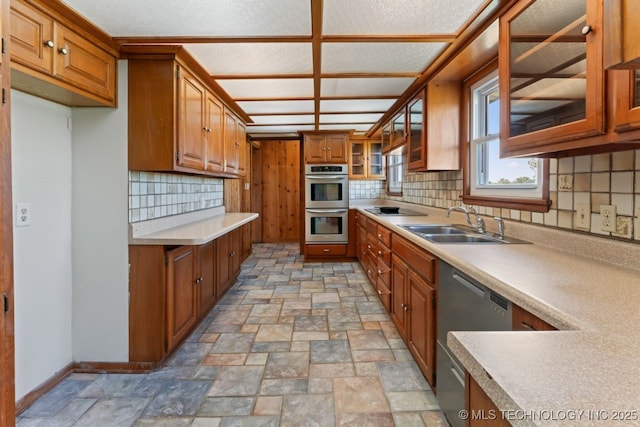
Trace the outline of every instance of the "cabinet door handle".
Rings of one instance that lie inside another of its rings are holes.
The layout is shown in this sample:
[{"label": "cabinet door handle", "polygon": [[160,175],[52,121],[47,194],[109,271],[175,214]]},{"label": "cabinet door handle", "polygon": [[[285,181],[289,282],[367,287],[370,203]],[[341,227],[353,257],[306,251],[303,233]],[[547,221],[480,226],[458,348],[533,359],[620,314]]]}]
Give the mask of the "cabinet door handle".
[{"label": "cabinet door handle", "polygon": [[51,40],[46,40],[44,43],[45,46],[49,48],[53,48],[54,46],[54,42]]},{"label": "cabinet door handle", "polygon": [[581,33],[586,36],[587,35],[593,31],[593,29],[591,25],[586,25],[582,28]]},{"label": "cabinet door handle", "polygon": [[59,53],[66,56],[67,55],[69,54],[69,50],[65,47],[63,47],[59,49]]},{"label": "cabinet door handle", "polygon": [[380,255],[381,257],[382,253],[381,251],[380,251],[378,251],[378,255]]},{"label": "cabinet door handle", "polygon": [[378,290],[378,294],[381,295],[384,293],[380,290]]},{"label": "cabinet door handle", "polygon": [[237,254],[235,252],[231,252],[230,255],[232,257],[233,257]]},{"label": "cabinet door handle", "polygon": [[323,248],[323,252],[327,253],[330,252],[330,249],[325,248],[324,250]]}]

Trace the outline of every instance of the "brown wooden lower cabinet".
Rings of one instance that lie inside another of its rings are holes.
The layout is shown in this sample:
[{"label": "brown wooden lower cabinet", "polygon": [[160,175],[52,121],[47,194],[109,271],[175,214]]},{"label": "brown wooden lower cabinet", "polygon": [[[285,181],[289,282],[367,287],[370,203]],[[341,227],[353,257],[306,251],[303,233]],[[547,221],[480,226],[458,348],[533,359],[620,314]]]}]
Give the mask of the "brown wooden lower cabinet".
[{"label": "brown wooden lower cabinet", "polygon": [[512,304],[512,330],[517,331],[543,331],[558,330],[555,327],[519,306],[515,304]]},{"label": "brown wooden lower cabinet", "polygon": [[196,246],[182,246],[167,252],[167,348],[171,349],[184,338],[196,321],[196,284],[200,280],[196,273]]},{"label": "brown wooden lower cabinet", "polygon": [[210,242],[197,247],[199,267],[200,276],[198,277],[197,290],[197,317],[202,318],[215,303],[217,299],[216,278],[217,269],[216,264],[216,260],[217,254],[215,241]]},{"label": "brown wooden lower cabinet", "polygon": [[468,427],[507,427],[511,425],[507,420],[503,418],[501,413],[495,404],[478,384],[472,376],[466,373],[466,385],[465,389],[467,396],[466,395],[467,408],[469,416],[468,421]]},{"label": "brown wooden lower cabinet", "polygon": [[201,245],[170,246],[158,245],[129,245],[130,275],[129,335],[129,361],[159,363],[186,337],[213,306],[235,282],[240,270],[241,263],[251,251],[243,250],[243,228],[237,228],[214,240]]},{"label": "brown wooden lower cabinet", "polygon": [[437,280],[437,258],[430,253],[391,231],[371,218],[359,218],[356,226],[357,254],[365,273],[376,290],[399,333],[407,345],[428,382],[435,386],[436,314]]}]

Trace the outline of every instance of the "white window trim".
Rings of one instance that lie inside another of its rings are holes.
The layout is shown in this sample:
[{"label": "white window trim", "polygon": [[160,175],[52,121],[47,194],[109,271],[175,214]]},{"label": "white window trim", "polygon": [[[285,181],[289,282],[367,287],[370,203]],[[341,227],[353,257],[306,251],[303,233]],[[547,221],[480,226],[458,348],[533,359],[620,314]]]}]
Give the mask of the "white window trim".
[{"label": "white window trim", "polygon": [[542,199],[543,197],[543,187],[542,182],[544,171],[542,159],[538,159],[537,184],[501,185],[497,185],[493,184],[489,185],[479,183],[478,175],[480,167],[478,144],[499,140],[499,134],[495,134],[479,137],[477,135],[485,133],[485,125],[484,121],[480,121],[478,117],[484,109],[480,107],[479,102],[485,98],[476,96],[476,92],[480,89],[482,94],[486,94],[491,92],[498,86],[498,75],[496,71],[488,75],[477,82],[470,88],[471,92],[471,101],[469,118],[471,118],[470,128],[471,134],[469,152],[470,157],[469,166],[470,175],[469,184],[470,196],[488,197]]}]

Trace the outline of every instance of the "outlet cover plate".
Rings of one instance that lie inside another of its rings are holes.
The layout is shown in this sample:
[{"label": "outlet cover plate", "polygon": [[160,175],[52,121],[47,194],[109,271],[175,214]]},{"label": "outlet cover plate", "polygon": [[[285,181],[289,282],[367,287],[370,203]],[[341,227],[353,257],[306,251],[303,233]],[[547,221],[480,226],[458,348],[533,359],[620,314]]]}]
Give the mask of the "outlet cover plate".
[{"label": "outlet cover plate", "polygon": [[616,206],[614,205],[601,205],[601,231],[615,232],[617,231],[616,224],[617,223]]},{"label": "outlet cover plate", "polygon": [[15,222],[15,227],[27,226],[31,225],[31,203],[16,203]]}]

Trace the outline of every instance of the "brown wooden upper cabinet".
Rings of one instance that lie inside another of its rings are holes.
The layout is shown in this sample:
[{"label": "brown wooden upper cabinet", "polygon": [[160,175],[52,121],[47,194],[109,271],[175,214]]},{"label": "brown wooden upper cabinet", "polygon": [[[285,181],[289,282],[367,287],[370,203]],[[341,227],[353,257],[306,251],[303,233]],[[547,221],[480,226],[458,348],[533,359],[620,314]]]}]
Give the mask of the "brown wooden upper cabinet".
[{"label": "brown wooden upper cabinet", "polygon": [[310,133],[305,133],[303,145],[305,163],[310,164],[344,164],[348,163],[347,155],[348,151],[349,133],[320,133],[316,134]]},{"label": "brown wooden upper cabinet", "polygon": [[460,169],[459,152],[460,129],[459,125],[461,94],[461,88],[458,82],[438,81],[431,81],[422,92],[408,104],[408,158],[410,171],[445,170],[456,170]]},{"label": "brown wooden upper cabinet", "polygon": [[602,2],[595,0],[577,0],[559,2],[554,0],[521,0],[500,18],[499,68],[500,72],[501,142],[501,156],[533,155],[567,150],[584,146],[578,139],[605,133],[604,78],[602,51],[603,36],[602,25]]},{"label": "brown wooden upper cabinet", "polygon": [[380,140],[362,139],[351,139],[349,145],[349,178],[354,179],[385,179],[384,159],[382,152],[382,144]]},{"label": "brown wooden upper cabinet", "polygon": [[614,84],[614,93],[613,98],[615,103],[614,108],[615,132],[625,132],[640,129],[640,69],[638,70],[615,70],[609,72]]},{"label": "brown wooden upper cabinet", "polygon": [[129,78],[129,170],[168,172],[183,172],[217,176],[236,177],[246,174],[246,129],[240,119],[220,101],[194,70],[181,47],[164,47],[154,55],[151,47],[143,52],[137,50],[127,51]]},{"label": "brown wooden upper cabinet", "polygon": [[70,106],[93,106],[98,105],[115,106],[116,68],[117,51],[96,38],[89,39],[64,24],[49,12],[20,0],[12,0],[10,4],[10,24],[12,87]]},{"label": "brown wooden upper cabinet", "polygon": [[246,129],[244,125],[240,120],[236,118],[234,114],[225,109],[225,126],[224,130],[225,150],[225,172],[231,174],[242,176],[246,176],[246,160],[247,156]]},{"label": "brown wooden upper cabinet", "polygon": [[626,68],[640,68],[640,32],[637,27],[640,16],[640,3],[636,0],[604,0],[604,40],[606,48],[604,52],[604,60],[605,68],[623,69]]},{"label": "brown wooden upper cabinet", "polygon": [[408,134],[407,129],[407,109],[405,106],[391,121],[388,126],[389,137],[387,145],[383,145],[384,152],[385,154],[402,146],[406,143]]}]

